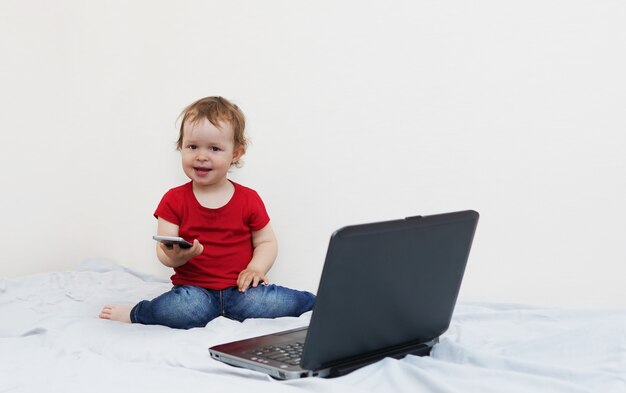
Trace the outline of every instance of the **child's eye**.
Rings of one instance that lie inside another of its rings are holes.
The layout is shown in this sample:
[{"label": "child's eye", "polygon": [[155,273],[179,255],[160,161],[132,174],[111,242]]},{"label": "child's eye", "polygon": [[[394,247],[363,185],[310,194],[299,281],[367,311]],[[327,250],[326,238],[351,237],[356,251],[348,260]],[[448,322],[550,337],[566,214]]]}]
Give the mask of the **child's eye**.
[{"label": "child's eye", "polygon": [[197,145],[191,144],[187,146],[188,149],[195,150],[197,147]]},{"label": "child's eye", "polygon": [[216,146],[212,146],[211,148],[210,146],[210,150],[214,152],[222,151],[221,150],[220,148]]}]

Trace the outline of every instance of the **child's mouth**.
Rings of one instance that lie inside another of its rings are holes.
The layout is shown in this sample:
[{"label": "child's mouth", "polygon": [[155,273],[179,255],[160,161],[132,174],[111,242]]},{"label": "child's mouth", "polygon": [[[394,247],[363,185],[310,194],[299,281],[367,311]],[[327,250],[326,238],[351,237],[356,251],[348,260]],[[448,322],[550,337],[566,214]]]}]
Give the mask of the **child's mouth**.
[{"label": "child's mouth", "polygon": [[195,172],[199,175],[204,175],[208,174],[211,170],[210,168],[204,168],[194,167]]}]

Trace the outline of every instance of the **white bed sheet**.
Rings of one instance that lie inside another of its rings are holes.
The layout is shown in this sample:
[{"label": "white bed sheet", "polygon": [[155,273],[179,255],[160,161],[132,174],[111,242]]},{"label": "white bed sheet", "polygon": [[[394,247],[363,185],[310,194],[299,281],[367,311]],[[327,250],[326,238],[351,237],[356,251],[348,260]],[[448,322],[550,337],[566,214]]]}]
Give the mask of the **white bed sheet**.
[{"label": "white bed sheet", "polygon": [[233,340],[308,325],[310,312],[298,318],[260,319],[238,322],[219,317],[205,327],[185,331],[158,326],[132,325],[98,319],[98,313],[105,303],[132,303],[158,295],[169,288],[169,283],[127,269],[108,261],[94,259],[83,262],[77,271],[47,273],[0,281],[0,392],[110,392],[114,391],[173,392],[200,392],[253,390],[257,392],[433,392],[437,393],[506,392],[583,392],[626,393],[626,310],[566,310],[503,304],[458,304],[451,325],[429,357],[408,356],[401,360],[386,359],[339,378],[329,379],[312,378],[293,381],[276,381],[262,374],[232,367],[210,359],[207,347]]}]

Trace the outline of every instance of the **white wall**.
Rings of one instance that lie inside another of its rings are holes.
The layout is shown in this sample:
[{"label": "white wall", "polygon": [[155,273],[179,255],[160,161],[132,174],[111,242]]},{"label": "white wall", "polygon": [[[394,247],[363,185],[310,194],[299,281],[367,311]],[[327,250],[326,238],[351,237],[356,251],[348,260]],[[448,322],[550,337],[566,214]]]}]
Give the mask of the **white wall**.
[{"label": "white wall", "polygon": [[252,142],[244,168],[234,171],[231,178],[259,190],[267,205],[280,241],[280,256],[270,276],[274,282],[315,291],[330,233],[341,225],[462,209],[476,209],[482,213],[462,292],[461,299],[582,307],[626,306],[626,290],[621,282],[626,270],[625,144],[626,64],[626,4],[618,1],[279,1],[205,1],[3,0],[0,4],[0,152],[2,261],[0,275],[8,277],[45,271],[73,269],[86,257],[105,257],[144,272],[169,275],[154,256],[155,208],[164,191],[185,181],[175,149],[177,114],[190,102],[205,95],[223,95],[241,106],[247,115]]}]

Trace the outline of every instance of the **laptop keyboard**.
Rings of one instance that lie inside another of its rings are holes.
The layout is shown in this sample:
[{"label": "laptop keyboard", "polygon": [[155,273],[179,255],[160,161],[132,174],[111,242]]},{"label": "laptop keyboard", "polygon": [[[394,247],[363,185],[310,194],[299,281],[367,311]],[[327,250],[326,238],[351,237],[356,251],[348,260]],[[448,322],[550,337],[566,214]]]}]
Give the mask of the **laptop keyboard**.
[{"label": "laptop keyboard", "polygon": [[301,342],[294,343],[280,346],[278,345],[273,345],[249,351],[248,353],[254,356],[250,359],[259,361],[263,359],[276,361],[284,364],[296,366],[299,365],[304,345],[305,344]]}]

